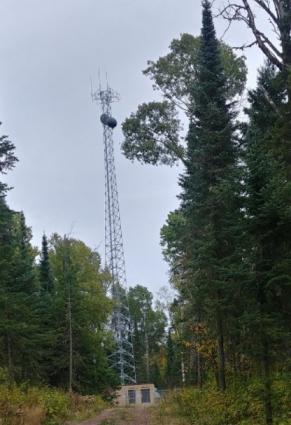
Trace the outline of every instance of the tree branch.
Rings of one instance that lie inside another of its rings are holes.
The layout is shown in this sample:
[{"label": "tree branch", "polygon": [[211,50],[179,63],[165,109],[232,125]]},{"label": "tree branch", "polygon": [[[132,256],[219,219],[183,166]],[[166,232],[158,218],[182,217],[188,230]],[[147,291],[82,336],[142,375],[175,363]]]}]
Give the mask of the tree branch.
[{"label": "tree branch", "polygon": [[276,24],[278,25],[279,21],[279,19],[278,18],[266,4],[263,0],[254,0],[270,17],[275,23]]},{"label": "tree branch", "polygon": [[185,157],[181,152],[181,150],[177,144],[170,141],[171,142],[165,142],[164,145],[165,147],[174,153],[179,160],[185,165],[186,165],[186,161]]},{"label": "tree branch", "polygon": [[281,70],[282,70],[283,66],[281,61],[275,55],[266,45],[266,43],[271,47],[269,43],[273,44],[268,40],[266,36],[262,37],[262,33],[258,30],[255,22],[255,18],[253,13],[249,4],[249,0],[242,0],[248,17],[248,24],[254,35],[256,39],[257,43],[260,48],[270,61],[274,64]]},{"label": "tree branch", "polygon": [[263,87],[262,88],[262,89],[264,96],[265,97],[267,101],[274,110],[275,111],[277,115],[281,117],[282,116],[279,110],[279,109],[273,100],[270,96],[267,90]]},{"label": "tree branch", "polygon": [[[245,44],[240,47],[235,47],[235,49],[243,50],[256,44],[270,61],[281,70],[283,69],[282,59],[282,53],[271,41],[265,34],[258,29],[253,11],[248,0],[241,0],[243,4],[233,3],[228,0],[227,5],[221,10],[217,16],[221,16],[230,23],[227,28],[227,31],[233,21],[242,21],[250,28],[256,40],[249,44]],[[277,17],[269,6],[270,5],[263,0],[255,0],[253,1],[266,12],[270,18],[271,23],[279,27],[280,19],[280,5],[277,0],[273,0],[276,9]]]},{"label": "tree branch", "polygon": [[277,56],[282,57],[282,52],[279,51],[276,47],[268,38],[265,34],[259,31],[258,30],[258,34],[262,37],[262,39],[265,43],[269,45],[269,46]]}]

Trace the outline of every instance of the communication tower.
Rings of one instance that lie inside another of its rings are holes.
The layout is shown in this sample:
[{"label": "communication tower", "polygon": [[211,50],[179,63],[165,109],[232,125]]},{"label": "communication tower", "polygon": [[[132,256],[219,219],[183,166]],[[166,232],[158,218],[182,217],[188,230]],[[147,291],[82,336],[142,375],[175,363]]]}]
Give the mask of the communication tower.
[{"label": "communication tower", "polygon": [[105,171],[105,265],[111,276],[110,285],[111,293],[114,304],[114,308],[111,321],[111,325],[116,344],[116,348],[114,352],[110,357],[111,364],[116,370],[120,378],[121,385],[136,383],[136,375],[130,324],[130,319],[126,293],[126,284],[127,286],[122,231],[120,215],[118,191],[114,155],[113,130],[117,125],[117,121],[112,116],[112,112],[111,107],[112,103],[119,100],[119,95],[107,85],[103,90],[100,85],[98,90],[92,93],[92,100],[100,104],[102,113],[100,119],[103,126],[104,157]]}]

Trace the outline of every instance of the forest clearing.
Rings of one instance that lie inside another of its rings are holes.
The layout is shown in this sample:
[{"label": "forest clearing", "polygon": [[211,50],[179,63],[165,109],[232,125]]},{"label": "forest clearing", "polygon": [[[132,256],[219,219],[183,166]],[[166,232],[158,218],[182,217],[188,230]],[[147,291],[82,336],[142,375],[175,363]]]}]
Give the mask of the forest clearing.
[{"label": "forest clearing", "polygon": [[[0,153],[0,425],[291,425],[291,0],[148,0],[71,1],[5,0],[1,2],[0,55],[4,55],[0,69],[0,112],[12,138],[1,128]],[[123,84],[125,101],[100,75],[96,89],[91,78],[91,96],[84,97],[84,76],[96,59],[111,62],[112,80]],[[151,89],[134,78],[143,62],[147,66],[143,73],[151,82]],[[98,134],[96,143],[96,103],[98,108]],[[154,61],[143,55],[153,53]],[[165,38],[169,46],[165,53]]]}]

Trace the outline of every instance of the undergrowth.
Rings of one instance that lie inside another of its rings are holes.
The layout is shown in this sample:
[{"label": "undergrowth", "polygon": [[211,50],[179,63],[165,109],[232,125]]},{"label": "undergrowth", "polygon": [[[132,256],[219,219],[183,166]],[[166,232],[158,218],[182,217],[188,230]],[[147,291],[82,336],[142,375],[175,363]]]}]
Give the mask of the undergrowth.
[{"label": "undergrowth", "polygon": [[[214,386],[210,386],[201,390],[194,388],[189,388],[173,391],[156,406],[153,410],[153,414],[155,425],[265,425],[265,419],[263,401],[263,390],[261,386],[258,382],[254,381],[250,384],[246,385],[241,384],[234,386],[223,393],[219,392]],[[273,387],[273,397],[274,425],[291,425],[291,385],[290,380],[275,380]]]},{"label": "undergrowth", "polygon": [[4,385],[0,387],[0,425],[63,425],[68,421],[72,419],[83,419],[98,413],[106,407],[106,403],[98,396],[82,396],[74,394],[72,395],[62,391],[50,388],[25,388],[16,386],[9,388]]}]

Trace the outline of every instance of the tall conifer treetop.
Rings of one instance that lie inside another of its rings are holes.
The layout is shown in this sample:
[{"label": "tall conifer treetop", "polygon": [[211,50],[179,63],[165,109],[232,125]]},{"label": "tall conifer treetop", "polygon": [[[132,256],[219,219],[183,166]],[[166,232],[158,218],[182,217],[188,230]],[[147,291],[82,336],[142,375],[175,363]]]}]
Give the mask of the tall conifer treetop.
[{"label": "tall conifer treetop", "polygon": [[49,254],[48,243],[46,235],[44,234],[42,238],[42,244],[41,257],[40,264],[39,268],[40,276],[41,289],[46,292],[51,293],[52,293],[53,289],[53,282],[50,264],[49,259]]},{"label": "tall conifer treetop", "polygon": [[[10,141],[6,135],[2,135],[1,137],[0,135],[0,174],[5,174],[14,167],[15,164],[18,160],[16,156],[15,155],[15,148],[14,144]],[[0,195],[1,197],[5,196],[6,191],[7,193],[8,188],[6,184],[2,182],[0,182]],[[2,123],[0,121],[0,127]]]},{"label": "tall conifer treetop", "polygon": [[[214,26],[212,14],[211,10],[211,6],[208,0],[204,0],[202,3],[203,8],[202,23],[201,36],[202,42],[200,48],[200,83],[206,84],[207,93],[211,94],[211,90],[219,88],[224,88],[225,82],[219,50],[218,41],[216,37],[216,32]],[[216,91],[213,91],[212,94],[217,95]]]},{"label": "tall conifer treetop", "polygon": [[237,236],[234,223],[240,221],[240,213],[238,200],[239,176],[236,142],[236,127],[234,121],[234,112],[231,105],[227,103],[226,90],[226,83],[209,1],[203,1],[203,14],[197,83],[193,89],[193,107],[187,139],[187,147],[185,172],[180,179],[182,190],[181,198],[182,202],[181,209],[186,220],[187,238],[185,244],[190,272],[189,290],[194,300],[197,317],[203,318],[211,329],[217,340],[218,383],[221,390],[225,390],[225,364],[224,341],[226,331],[223,318],[227,316],[227,297],[231,296],[233,284],[232,267],[236,259]]},{"label": "tall conifer treetop", "polygon": [[[230,109],[225,96],[226,81],[224,76],[212,15],[210,3],[207,0],[203,2],[203,24],[201,32],[200,58],[199,70],[198,75],[199,83],[193,87],[193,108],[187,140],[187,160],[186,175],[182,180],[182,186],[185,184],[194,184],[193,191],[191,197],[193,201],[193,194],[197,200],[201,197],[198,195],[204,185],[204,190],[208,191],[207,186],[215,184],[220,179],[225,177],[226,170],[229,166],[233,166],[235,162],[235,146],[233,142],[233,133],[235,129],[232,120],[234,114]],[[182,197],[185,201],[188,195],[185,193],[186,198]]]}]

